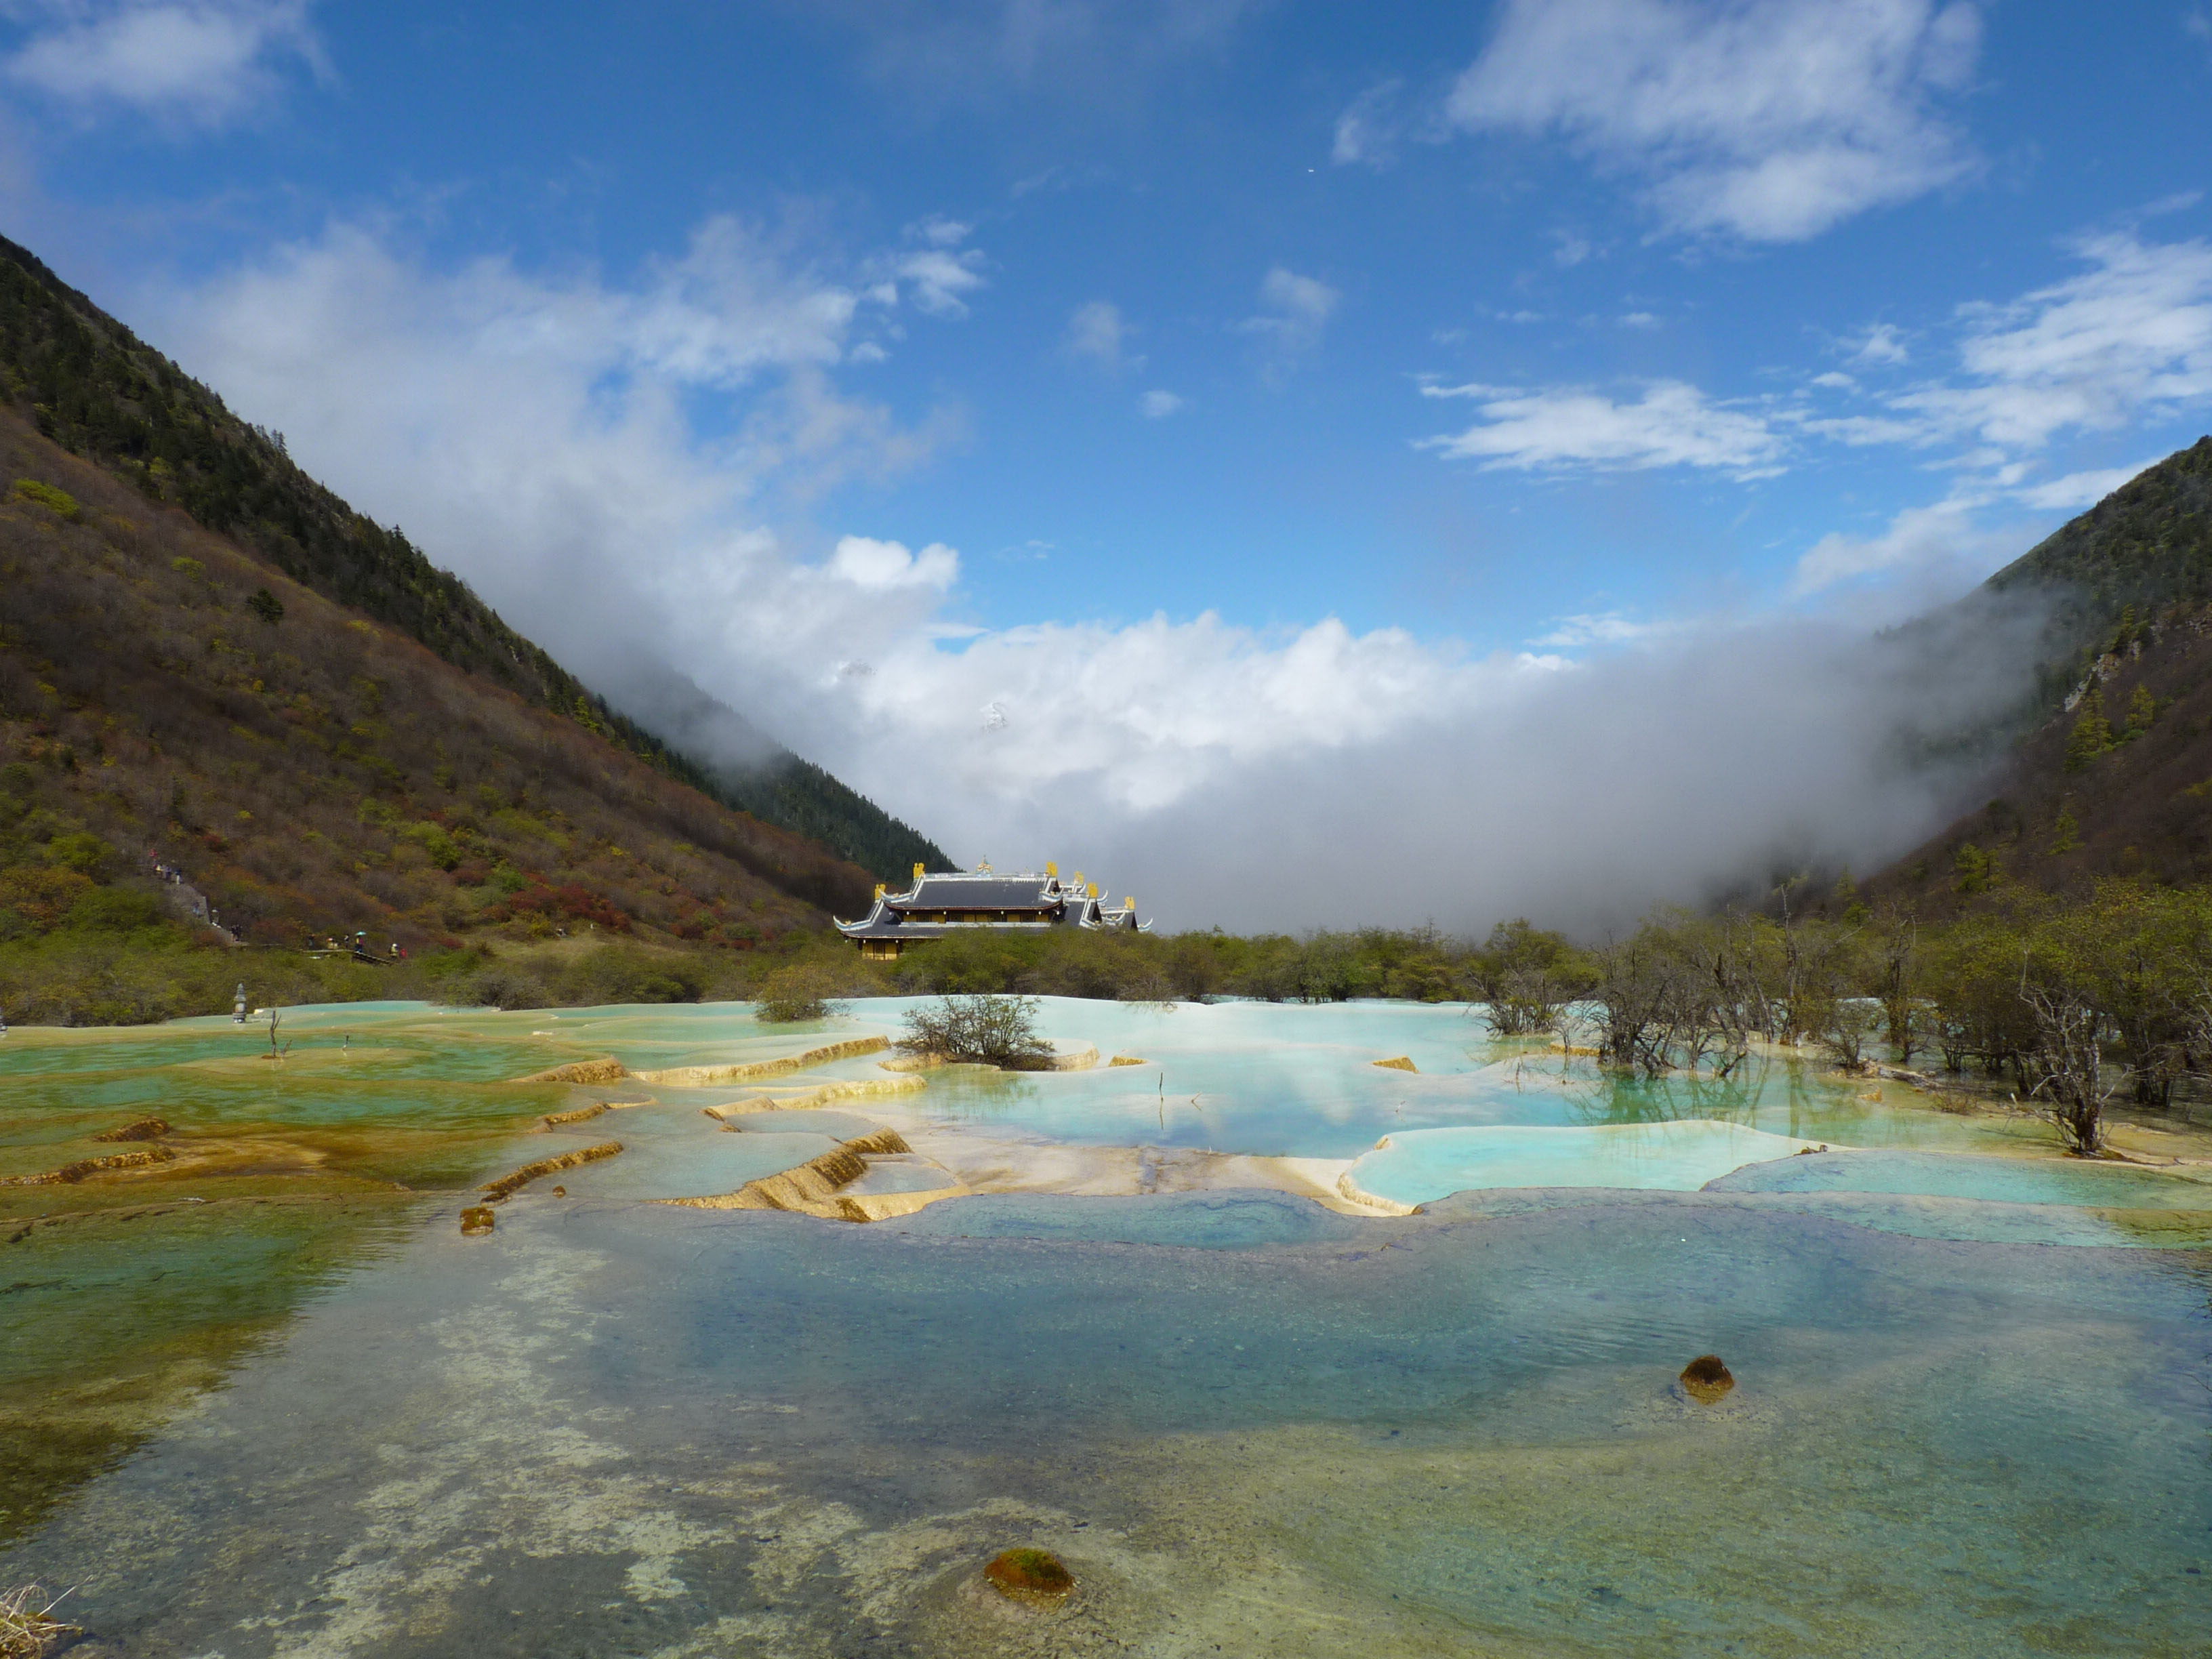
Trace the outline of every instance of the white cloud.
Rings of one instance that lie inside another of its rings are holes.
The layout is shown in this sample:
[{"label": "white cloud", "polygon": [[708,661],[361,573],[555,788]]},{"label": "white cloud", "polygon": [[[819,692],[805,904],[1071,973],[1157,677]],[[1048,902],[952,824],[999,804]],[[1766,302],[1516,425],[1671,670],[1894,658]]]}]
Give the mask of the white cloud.
[{"label": "white cloud", "polygon": [[1984,576],[2022,550],[2015,531],[1986,529],[1974,517],[1975,509],[1987,503],[1962,496],[1899,513],[1883,533],[1865,538],[1832,532],[1820,538],[1797,562],[1794,586],[1798,594],[1811,593],[1875,574],[1906,575],[1923,587],[1958,589]]},{"label": "white cloud", "polygon": [[1400,125],[1395,108],[1402,82],[1390,79],[1364,91],[1337,118],[1333,134],[1332,161],[1338,165],[1358,163],[1381,168],[1394,160]]},{"label": "white cloud", "polygon": [[1340,301],[1340,292],[1315,278],[1298,275],[1279,265],[1271,268],[1263,279],[1259,294],[1260,313],[1238,324],[1239,330],[1267,342],[1271,377],[1279,376],[1295,357],[1310,350],[1319,343],[1326,324]]},{"label": "white cloud", "polygon": [[2136,465],[2078,471],[2037,484],[2017,489],[2016,498],[2030,507],[2050,511],[2077,511],[2093,506],[2155,463],[2147,462]]},{"label": "white cloud", "polygon": [[[1571,649],[1642,643],[1679,631],[1683,624],[1667,621],[1639,623],[1629,619],[1614,611],[1598,613],[1581,613],[1557,618],[1552,630],[1527,642],[1534,646]],[[1558,665],[1560,659],[1531,659]]]},{"label": "white cloud", "polygon": [[[1797,429],[1856,447],[1895,445],[1918,447],[1931,441],[1932,434],[1923,422],[1877,416],[1818,416],[1792,410],[1789,418]],[[1833,385],[1832,377],[1823,376],[1815,380],[1814,385]],[[1847,377],[1833,377],[1848,384]]]},{"label": "white cloud", "polygon": [[250,114],[276,94],[283,67],[301,64],[318,75],[327,74],[321,47],[307,18],[307,0],[33,0],[9,9],[28,21],[27,39],[4,59],[4,74],[17,84],[88,110],[114,104],[134,107],[163,119],[216,126]]},{"label": "white cloud", "polygon": [[956,101],[994,100],[1010,92],[1042,93],[1126,104],[1133,92],[1158,74],[1198,54],[1218,50],[1257,0],[783,0],[785,7],[813,23],[825,18],[845,23],[863,36],[865,66],[878,79],[897,84],[917,101],[933,107]]},{"label": "white cloud", "polygon": [[[787,551],[772,523],[801,516],[842,479],[889,477],[924,460],[954,428],[948,416],[904,425],[879,404],[841,393],[831,375],[872,302],[854,284],[813,273],[763,233],[720,218],[702,224],[687,250],[625,289],[575,277],[551,281],[495,259],[430,270],[362,228],[341,226],[234,272],[189,297],[153,296],[142,309],[174,356],[217,386],[245,416],[287,433],[294,456],[374,517],[399,523],[513,620],[606,690],[627,694],[670,665],[703,672],[715,619],[701,612],[697,596],[711,593],[762,637],[720,645],[788,665],[798,641],[824,661],[866,658],[884,608],[859,582],[897,573],[848,551],[838,581]],[[957,568],[949,550],[924,549],[911,574],[939,586]],[[713,440],[696,436],[691,410],[704,403],[719,410]],[[745,690],[737,700],[774,721],[775,707]]]},{"label": "white cloud", "polygon": [[902,543],[848,535],[839,539],[828,568],[829,574],[866,591],[877,592],[922,587],[948,590],[958,578],[959,561],[957,551],[941,544],[931,544],[916,555]]},{"label": "white cloud", "polygon": [[1186,406],[1186,400],[1172,392],[1163,389],[1153,389],[1144,392],[1139,400],[1139,412],[1147,419],[1158,420],[1173,415]]},{"label": "white cloud", "polygon": [[1075,356],[1086,358],[1109,373],[1117,373],[1125,367],[1141,367],[1142,358],[1129,359],[1124,351],[1133,331],[1118,307],[1107,301],[1093,301],[1079,307],[1071,315],[1066,338],[1066,349]]},{"label": "white cloud", "polygon": [[1619,318],[1618,321],[1621,326],[1646,331],[1654,330],[1659,326],[1659,320],[1654,313],[1641,311],[1625,313]]},{"label": "white cloud", "polygon": [[1972,438],[2002,448],[2033,448],[2067,429],[2112,430],[2148,415],[2178,411],[2212,399],[2212,248],[2202,241],[2147,244],[2130,232],[2086,238],[2077,246],[2091,269],[2009,303],[1965,308],[1958,379],[1912,389],[1890,401],[1944,434]]},{"label": "white cloud", "polygon": [[1880,367],[1901,364],[1909,360],[1909,353],[1896,327],[1885,323],[1869,325],[1846,361],[1861,367]]},{"label": "white cloud", "polygon": [[1482,420],[1461,433],[1422,441],[1448,458],[1480,459],[1486,468],[1636,470],[1683,465],[1717,470],[1742,479],[1767,476],[1781,471],[1786,445],[1763,416],[1713,403],[1695,387],[1676,381],[1657,381],[1646,386],[1639,400],[1626,404],[1589,388],[1563,387],[1529,391],[1474,385],[1455,387],[1424,386],[1425,396],[1474,398]]},{"label": "white cloud", "polygon": [[1979,46],[1979,15],[1972,4],[1901,0],[1508,0],[1495,37],[1450,94],[1448,117],[1467,129],[1559,134],[1607,169],[1644,177],[1650,206],[1674,230],[1728,232],[1757,241],[1803,240],[1868,208],[1905,201],[1966,175],[1973,164],[1965,143],[1938,112],[1939,98],[1966,83]]},{"label": "white cloud", "polygon": [[963,297],[986,285],[979,269],[982,256],[974,250],[957,253],[939,245],[908,252],[896,259],[893,268],[897,277],[911,285],[913,302],[923,312],[936,315],[965,316],[969,309]]}]

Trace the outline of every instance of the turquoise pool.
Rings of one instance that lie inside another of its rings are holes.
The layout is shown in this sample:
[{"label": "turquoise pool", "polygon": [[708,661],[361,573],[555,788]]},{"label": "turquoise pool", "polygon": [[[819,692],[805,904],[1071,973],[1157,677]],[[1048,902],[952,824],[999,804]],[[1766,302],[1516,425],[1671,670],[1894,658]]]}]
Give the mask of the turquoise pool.
[{"label": "turquoise pool", "polygon": [[[301,1012],[289,1079],[267,1077],[224,1025],[25,1043],[0,1053],[12,1134],[61,1133],[171,1092],[227,1124],[315,1117],[417,1132],[452,1112],[495,1165],[607,1135],[630,1150],[523,1191],[486,1238],[459,1236],[457,1189],[318,1237],[328,1255],[212,1376],[0,1554],[0,1582],[64,1584],[100,1654],[240,1659],[381,1659],[384,1655],[914,1656],[1684,1656],[2199,1655],[2212,1622],[2212,1279],[2202,1170],[2105,1168],[2057,1159],[2032,1121],[1958,1116],[1783,1060],[1729,1088],[1617,1085],[1580,1062],[1496,1049],[1462,1010],[1371,1006],[1156,1010],[1048,1003],[1047,1030],[1151,1066],[1019,1078],[931,1073],[921,1091],[781,1114],[733,1133],[699,1113],[738,1090],[602,1090],[641,1100],[546,1137],[528,1115],[592,1096],[498,1079],[609,1052],[639,1069],[741,1061],[897,1024],[896,1004],[794,1034],[728,1008],[444,1016],[414,1008]],[[1413,1217],[1359,1218],[1261,1189],[1148,1197],[968,1196],[870,1225],[648,1204],[676,1182],[738,1182],[895,1111],[936,1130],[1072,1147],[1152,1144],[1342,1161],[1423,1206]],[[27,1235],[0,1310],[127,1303],[149,1333],[189,1293],[235,1297],[305,1235],[219,1223],[212,1203],[178,1221],[89,1219]],[[1015,1605],[983,1584],[981,1563],[1018,1543],[1058,1552],[1081,1584],[1065,1607]],[[1723,1355],[1739,1385],[1718,1407],[1683,1398],[1674,1374],[1703,1352]],[[866,1055],[825,1068],[848,1083],[884,1076]],[[308,1217],[307,1205],[221,1214]]]}]

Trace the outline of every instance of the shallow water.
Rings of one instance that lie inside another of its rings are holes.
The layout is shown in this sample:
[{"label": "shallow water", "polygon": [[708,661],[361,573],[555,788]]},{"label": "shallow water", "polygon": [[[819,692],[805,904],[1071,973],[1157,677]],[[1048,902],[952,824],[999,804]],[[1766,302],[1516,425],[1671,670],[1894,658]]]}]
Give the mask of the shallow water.
[{"label": "shallow water", "polygon": [[[107,1439],[71,1451],[59,1411],[12,1420],[49,1451],[0,1578],[73,1585],[90,1656],[1091,1654],[2199,1654],[2212,1621],[2212,1273],[2201,1244],[2212,1209],[2192,1176],[2057,1161],[2039,1125],[1943,1114],[1780,1062],[1730,1089],[1616,1089],[1559,1057],[1501,1060],[1462,1011],[1382,1006],[1155,1010],[1049,1002],[1044,1029],[1155,1066],[1015,1078],[935,1072],[921,1091],[726,1130],[700,1112],[745,1090],[519,1087],[498,1079],[611,1052],[638,1070],[759,1058],[898,1024],[895,1005],[794,1032],[726,1008],[444,1015],[410,1007],[286,1013],[294,1058],[272,1067],[228,1022],[0,1043],[0,1156],[42,1168],[143,1109],[222,1145],[266,1142],[261,1175],[212,1162],[182,1183],[19,1189],[9,1201],[88,1206],[4,1248],[0,1400],[52,1385]],[[1353,1218],[1278,1193],[963,1198],[872,1226],[640,1202],[678,1190],[726,1191],[893,1111],[923,1123],[1079,1146],[1153,1143],[1351,1158],[1388,1133],[1433,1185],[1455,1140],[1488,1143],[1486,1185],[1405,1218]],[[462,1238],[453,1216],[484,1171],[611,1139],[627,1151],[539,1182],[505,1205],[489,1237]],[[981,1585],[981,1563],[1018,1542],[1060,1551],[1083,1585],[1066,1607],[1017,1607]],[[1740,1387],[1714,1408],[1682,1400],[1673,1375],[1703,1352],[1723,1354]],[[85,1378],[144,1379],[130,1412],[92,1410]],[[1737,1164],[1774,1135],[1857,1149]],[[652,1097],[544,1134],[538,1113]],[[1620,1190],[1657,1160],[1686,1191]],[[864,1056],[825,1069],[853,1082],[885,1075]],[[280,1146],[320,1148],[322,1162],[277,1167]]]},{"label": "shallow water", "polygon": [[[6,1566],[79,1585],[80,1615],[116,1653],[477,1653],[1212,1652],[1364,1653],[2184,1654],[2202,1651],[2212,1544],[2203,1276],[2154,1254],[1933,1243],[1694,1196],[1638,1200],[1497,1219],[1348,1222],[1336,1238],[1221,1249],[947,1235],[942,1222],[851,1228],[787,1217],[518,1201],[489,1241],[427,1231],[399,1259],[328,1294],[276,1352],[80,1500]],[[1032,1618],[975,1591],[975,1571],[998,1548],[1033,1540],[1061,1552],[1085,1585],[1079,1607]],[[1741,1382],[1721,1408],[1692,1407],[1669,1392],[1675,1367],[1708,1349],[1725,1355]],[[1206,1200],[1148,1202],[1154,1229]]]},{"label": "shallow water", "polygon": [[[1312,1006],[1255,1003],[1159,1006],[1040,998],[1038,1027],[1054,1037],[1149,1062],[1069,1073],[1004,1074],[960,1066],[932,1075],[927,1093],[902,1107],[940,1125],[1093,1145],[1145,1144],[1275,1156],[1355,1158],[1394,1131],[1472,1125],[1576,1125],[1711,1120],[1816,1142],[1954,1151],[2049,1139],[2033,1121],[1955,1116],[1898,1104],[1913,1097],[1901,1086],[1832,1077],[1808,1062],[1758,1058],[1733,1082],[1621,1079],[1531,1043],[1491,1041],[1478,1011],[1466,1006],[1361,1002]],[[896,1034],[917,998],[860,1000],[839,1028]],[[857,1077],[875,1072],[874,1061],[860,1059],[831,1068]],[[1378,1059],[1412,1058],[1416,1073],[1376,1066]]]},{"label": "shallow water", "polygon": [[1691,1120],[1657,1124],[1463,1127],[1418,1130],[1392,1134],[1353,1164],[1349,1177],[1361,1191],[1401,1205],[1414,1206],[1465,1191],[1504,1188],[1598,1187],[1692,1191],[1732,1172],[1812,1151],[1809,1143],[1732,1124]]}]

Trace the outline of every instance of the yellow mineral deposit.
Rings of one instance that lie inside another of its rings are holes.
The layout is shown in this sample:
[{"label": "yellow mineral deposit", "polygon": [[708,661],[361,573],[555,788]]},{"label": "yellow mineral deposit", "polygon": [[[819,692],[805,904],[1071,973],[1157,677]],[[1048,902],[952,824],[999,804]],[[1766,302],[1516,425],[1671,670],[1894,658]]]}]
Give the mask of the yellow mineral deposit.
[{"label": "yellow mineral deposit", "polygon": [[0,1186],[24,1186],[77,1183],[94,1175],[136,1169],[173,1161],[178,1155],[169,1148],[155,1146],[143,1150],[76,1161],[50,1171],[0,1180]]},{"label": "yellow mineral deposit", "polygon": [[1379,1067],[1399,1070],[1409,1073],[1416,1073],[1418,1068],[1409,1056],[1401,1055],[1395,1057],[1376,1060],[1371,1063]]},{"label": "yellow mineral deposit", "polygon": [[1004,1594],[1016,1598],[1055,1600],[1067,1596],[1076,1587],[1076,1580],[1064,1564],[1051,1553],[1034,1547],[1017,1547],[1000,1553],[983,1569],[988,1580]]},{"label": "yellow mineral deposit", "polygon": [[1703,1404],[1715,1404],[1723,1399],[1735,1386],[1735,1378],[1724,1362],[1717,1355],[1707,1354],[1694,1358],[1682,1370],[1679,1379],[1685,1392],[1689,1397]]},{"label": "yellow mineral deposit", "polygon": [[623,1151],[622,1142],[609,1142],[533,1162],[479,1188],[491,1203],[498,1203],[531,1182],[550,1174],[617,1155]]},{"label": "yellow mineral deposit", "polygon": [[630,1075],[623,1063],[611,1055],[599,1059],[573,1062],[520,1078],[515,1081],[526,1084],[555,1083],[600,1084],[621,1081]]},{"label": "yellow mineral deposit", "polygon": [[[674,1087],[712,1086],[808,1070],[834,1060],[880,1052],[889,1048],[889,1039],[876,1036],[847,1040],[792,1055],[765,1060],[726,1065],[688,1066],[633,1073],[641,1082]],[[526,1081],[551,1080],[549,1073]]]},{"label": "yellow mineral deposit", "polygon": [[611,1110],[609,1103],[599,1102],[581,1108],[544,1115],[541,1120],[543,1126],[549,1129],[560,1126],[588,1121]]}]

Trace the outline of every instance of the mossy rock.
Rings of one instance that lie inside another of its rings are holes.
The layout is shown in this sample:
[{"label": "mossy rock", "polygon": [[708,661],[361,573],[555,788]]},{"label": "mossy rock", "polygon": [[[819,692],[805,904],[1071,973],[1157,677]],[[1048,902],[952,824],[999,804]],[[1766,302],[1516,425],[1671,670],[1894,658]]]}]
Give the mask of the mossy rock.
[{"label": "mossy rock", "polygon": [[1695,1358],[1681,1370],[1679,1380],[1686,1394],[1693,1400],[1705,1404],[1718,1403],[1735,1387],[1735,1380],[1725,1363],[1717,1355],[1706,1354]]},{"label": "mossy rock", "polygon": [[464,1208],[460,1214],[460,1229],[464,1236],[481,1236],[493,1231],[496,1223],[496,1213],[489,1206],[473,1206]]},{"label": "mossy rock", "polygon": [[169,1133],[170,1127],[166,1121],[157,1117],[150,1117],[95,1134],[92,1138],[94,1141],[111,1143],[159,1139]]},{"label": "mossy rock", "polygon": [[1001,1592],[1013,1596],[1056,1598],[1065,1597],[1075,1589],[1076,1580],[1063,1563],[1049,1552],[1032,1547],[1018,1547],[1003,1552],[985,1567],[986,1576]]}]

